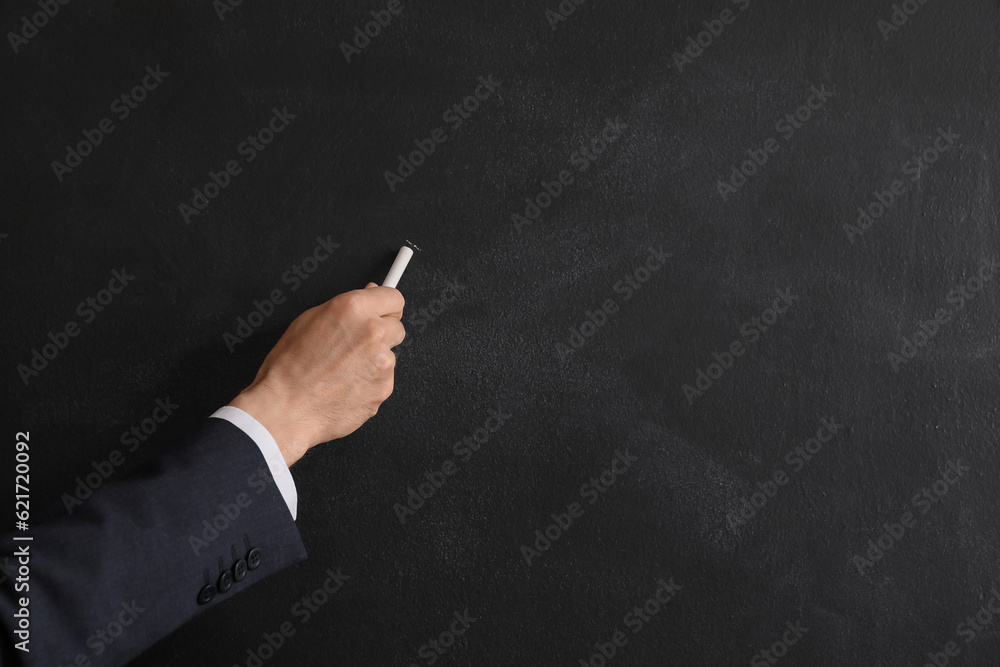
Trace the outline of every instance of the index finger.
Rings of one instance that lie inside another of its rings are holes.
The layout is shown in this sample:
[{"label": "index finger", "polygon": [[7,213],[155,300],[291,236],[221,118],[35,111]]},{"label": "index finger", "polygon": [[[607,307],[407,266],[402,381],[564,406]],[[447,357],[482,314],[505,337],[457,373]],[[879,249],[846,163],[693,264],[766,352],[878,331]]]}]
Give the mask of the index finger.
[{"label": "index finger", "polygon": [[370,286],[360,291],[369,302],[372,309],[380,316],[389,316],[397,319],[401,319],[404,306],[405,306],[405,300],[401,292],[394,288],[382,286]]}]

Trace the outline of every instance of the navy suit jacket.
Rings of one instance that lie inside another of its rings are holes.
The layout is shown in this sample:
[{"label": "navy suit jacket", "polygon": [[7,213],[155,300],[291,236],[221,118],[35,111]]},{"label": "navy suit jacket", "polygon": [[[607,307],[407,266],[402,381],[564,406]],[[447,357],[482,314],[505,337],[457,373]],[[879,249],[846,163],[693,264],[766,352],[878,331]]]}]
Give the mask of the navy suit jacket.
[{"label": "navy suit jacket", "polygon": [[[267,471],[267,464],[254,441],[230,422],[213,417],[175,446],[151,460],[130,477],[99,489],[69,516],[53,512],[52,518],[30,527],[31,542],[14,542],[11,534],[0,538],[0,560],[8,557],[15,575],[0,583],[0,624],[4,625],[3,664],[30,667],[74,665],[78,655],[85,655],[92,665],[122,665],[208,607],[223,602],[263,578],[307,557],[289,509]],[[29,596],[30,639],[27,653],[15,649],[19,598]],[[30,556],[29,591],[16,591],[17,550],[27,544]]]}]

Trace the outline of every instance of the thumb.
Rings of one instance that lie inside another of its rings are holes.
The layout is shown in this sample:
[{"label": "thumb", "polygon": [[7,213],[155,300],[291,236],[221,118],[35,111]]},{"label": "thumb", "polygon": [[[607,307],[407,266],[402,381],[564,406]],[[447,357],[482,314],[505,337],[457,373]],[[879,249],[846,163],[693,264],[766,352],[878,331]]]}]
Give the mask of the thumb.
[{"label": "thumb", "polygon": [[378,287],[378,285],[377,284],[373,282],[369,282],[366,286],[365,289],[367,289],[373,287]]}]

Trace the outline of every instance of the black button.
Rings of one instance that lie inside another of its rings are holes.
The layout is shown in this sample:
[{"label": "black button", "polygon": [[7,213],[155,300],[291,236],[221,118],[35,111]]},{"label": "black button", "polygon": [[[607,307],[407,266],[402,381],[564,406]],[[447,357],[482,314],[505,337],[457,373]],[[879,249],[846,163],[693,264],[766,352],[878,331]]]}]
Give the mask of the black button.
[{"label": "black button", "polygon": [[216,596],[216,587],[210,584],[206,584],[199,592],[197,602],[202,605],[207,604]]},{"label": "black button", "polygon": [[262,554],[260,548],[252,548],[247,556],[247,567],[251,570],[257,569],[261,563]]},{"label": "black button", "polygon": [[240,559],[236,561],[233,567],[233,575],[234,579],[238,582],[242,581],[245,577],[247,572],[247,563],[245,559]]},{"label": "black button", "polygon": [[225,593],[229,591],[233,584],[233,575],[228,570],[221,572],[218,582],[218,591],[221,593]]}]

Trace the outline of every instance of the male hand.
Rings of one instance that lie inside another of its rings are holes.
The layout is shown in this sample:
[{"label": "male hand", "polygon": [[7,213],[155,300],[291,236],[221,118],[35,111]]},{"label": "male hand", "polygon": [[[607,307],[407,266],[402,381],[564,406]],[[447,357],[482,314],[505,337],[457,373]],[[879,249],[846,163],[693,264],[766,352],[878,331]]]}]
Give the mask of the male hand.
[{"label": "male hand", "polygon": [[380,405],[393,392],[395,356],[391,349],[404,341],[405,332],[401,319],[405,300],[399,290],[370,283],[365,289],[346,292],[299,315],[267,356],[253,382],[229,404],[250,414],[268,430],[275,439],[287,465],[291,466],[312,446],[349,435],[376,413]]}]

